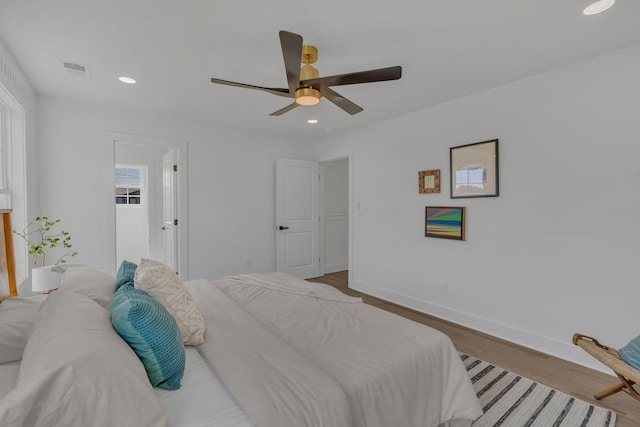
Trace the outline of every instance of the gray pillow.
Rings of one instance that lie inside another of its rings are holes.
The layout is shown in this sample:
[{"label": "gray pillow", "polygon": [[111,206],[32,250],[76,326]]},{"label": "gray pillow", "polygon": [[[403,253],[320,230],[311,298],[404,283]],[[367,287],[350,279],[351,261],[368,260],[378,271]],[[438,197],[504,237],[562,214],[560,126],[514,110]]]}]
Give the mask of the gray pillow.
[{"label": "gray pillow", "polygon": [[22,359],[23,351],[30,335],[32,333],[34,321],[42,303],[46,298],[43,294],[29,297],[15,297],[4,300],[0,305],[0,364],[8,363]]},{"label": "gray pillow", "polygon": [[61,280],[60,289],[67,291],[71,291],[88,297],[92,299],[108,310],[110,301],[114,292],[115,276],[98,270],[89,266],[65,266],[63,267],[55,267],[53,271],[61,271]]},{"label": "gray pillow", "polygon": [[168,422],[168,415],[149,383],[145,370],[137,356],[112,328],[109,312],[90,299],[76,293],[59,290],[50,294],[36,317],[33,331],[25,348],[16,387],[0,401],[0,419],[3,427],[36,426],[57,426],[74,427],[97,426],[141,427],[165,427]]}]

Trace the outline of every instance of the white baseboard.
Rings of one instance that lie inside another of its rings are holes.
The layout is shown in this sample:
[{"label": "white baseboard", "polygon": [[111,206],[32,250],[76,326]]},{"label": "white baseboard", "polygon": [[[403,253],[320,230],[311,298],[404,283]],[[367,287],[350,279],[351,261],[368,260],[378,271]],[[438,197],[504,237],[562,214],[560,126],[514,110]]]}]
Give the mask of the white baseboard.
[{"label": "white baseboard", "polygon": [[354,280],[349,283],[349,287],[361,292],[452,322],[517,344],[599,371],[607,374],[612,375],[610,370],[596,361],[582,350],[570,342],[572,337],[568,337],[567,342],[548,337],[529,331],[517,328],[495,321],[472,315],[437,304]]}]

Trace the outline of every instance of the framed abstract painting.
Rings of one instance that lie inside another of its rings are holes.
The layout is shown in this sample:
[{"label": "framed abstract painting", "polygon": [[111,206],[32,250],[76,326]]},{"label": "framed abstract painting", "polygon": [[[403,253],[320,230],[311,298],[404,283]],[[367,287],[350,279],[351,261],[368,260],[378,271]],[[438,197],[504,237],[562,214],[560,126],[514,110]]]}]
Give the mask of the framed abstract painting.
[{"label": "framed abstract painting", "polygon": [[466,207],[435,207],[427,206],[425,209],[425,237],[431,237],[465,241],[465,227]]}]

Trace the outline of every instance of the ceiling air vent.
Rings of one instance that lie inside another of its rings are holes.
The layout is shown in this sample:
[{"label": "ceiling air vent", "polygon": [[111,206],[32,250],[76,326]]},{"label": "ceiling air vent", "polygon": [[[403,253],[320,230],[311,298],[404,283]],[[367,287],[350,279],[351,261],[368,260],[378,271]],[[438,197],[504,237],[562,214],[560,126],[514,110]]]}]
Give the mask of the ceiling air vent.
[{"label": "ceiling air vent", "polygon": [[74,75],[83,77],[90,78],[90,67],[86,65],[79,64],[74,62],[64,60],[60,60],[63,65],[64,69],[69,73]]}]

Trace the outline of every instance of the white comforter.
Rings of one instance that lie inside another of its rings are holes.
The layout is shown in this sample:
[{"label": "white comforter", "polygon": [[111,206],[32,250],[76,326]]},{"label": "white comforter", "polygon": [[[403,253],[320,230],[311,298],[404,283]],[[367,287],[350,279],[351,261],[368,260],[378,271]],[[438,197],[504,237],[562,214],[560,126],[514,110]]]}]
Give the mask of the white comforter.
[{"label": "white comforter", "polygon": [[313,284],[282,273],[227,277],[209,284],[202,280],[189,285],[207,322],[207,340],[199,349],[225,384],[243,406],[254,422],[260,426],[309,426],[364,427],[470,425],[482,412],[466,371],[448,337],[433,329],[365,304],[326,285]]}]

